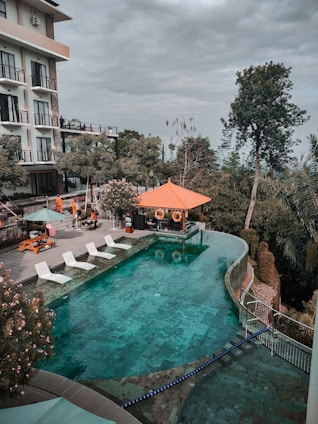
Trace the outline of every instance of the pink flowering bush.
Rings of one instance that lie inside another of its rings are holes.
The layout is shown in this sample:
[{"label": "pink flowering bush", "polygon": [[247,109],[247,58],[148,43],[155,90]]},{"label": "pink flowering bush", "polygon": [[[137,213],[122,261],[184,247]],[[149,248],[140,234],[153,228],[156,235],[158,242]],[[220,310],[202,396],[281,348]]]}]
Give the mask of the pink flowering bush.
[{"label": "pink flowering bush", "polygon": [[101,203],[103,211],[109,210],[120,217],[122,220],[123,214],[135,208],[137,203],[137,196],[136,189],[131,183],[120,180],[112,180],[106,185],[105,185],[101,194]]},{"label": "pink flowering bush", "polygon": [[23,386],[28,384],[35,373],[33,366],[38,360],[51,357],[53,353],[53,348],[51,336],[52,322],[54,318],[54,312],[46,309],[43,296],[39,291],[32,299],[28,298],[21,285],[14,285],[12,280],[9,279],[9,270],[4,269],[3,263],[0,263],[0,302],[1,306],[0,311],[0,398],[4,399],[9,397],[14,398],[23,394]]}]

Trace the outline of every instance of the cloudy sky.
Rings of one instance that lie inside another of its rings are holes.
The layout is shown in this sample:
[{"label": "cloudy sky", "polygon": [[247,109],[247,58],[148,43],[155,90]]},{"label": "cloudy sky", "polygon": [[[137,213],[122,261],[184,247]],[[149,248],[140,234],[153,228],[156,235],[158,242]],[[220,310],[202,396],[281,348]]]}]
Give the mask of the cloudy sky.
[{"label": "cloudy sky", "polygon": [[193,117],[197,132],[210,139],[211,147],[216,149],[221,143],[222,132],[221,117],[227,118],[231,102],[237,93],[236,72],[251,66],[262,65],[270,60],[292,68],[290,77],[294,85],[292,101],[311,115],[311,120],[296,131],[294,136],[304,141],[298,151],[308,152],[307,136],[312,133],[318,135],[318,0],[102,0],[59,0],[59,9],[71,16],[73,20],[55,24],[55,36],[58,41],[70,46],[71,61],[58,64],[58,78],[60,97],[60,112],[66,118],[77,118],[83,121],[119,127],[117,131],[135,130],[144,135],[159,136],[167,144],[174,135],[176,127],[166,126],[166,121],[173,122],[176,118],[188,120]]}]

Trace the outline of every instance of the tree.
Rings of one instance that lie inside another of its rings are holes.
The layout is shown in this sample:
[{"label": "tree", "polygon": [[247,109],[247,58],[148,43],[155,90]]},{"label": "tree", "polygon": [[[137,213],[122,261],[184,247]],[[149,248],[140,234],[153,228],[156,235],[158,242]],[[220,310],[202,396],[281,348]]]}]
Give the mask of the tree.
[{"label": "tree", "polygon": [[134,130],[129,130],[125,129],[124,131],[118,133],[117,148],[117,156],[116,154],[117,159],[120,157],[130,157],[132,151],[131,146],[143,136],[138,132]]},{"label": "tree", "polygon": [[[303,246],[302,251],[306,251],[306,268],[309,272],[313,272],[317,266],[318,262],[318,230],[317,232],[318,220],[317,218],[318,214],[318,174],[316,164],[308,160],[302,163],[288,174],[288,186],[285,186],[283,194],[287,205],[290,211],[292,211],[295,216],[304,229],[306,246]],[[301,253],[296,256],[303,257]],[[299,239],[297,241],[299,245]]]},{"label": "tree", "polygon": [[104,211],[108,210],[112,212],[116,215],[118,215],[119,219],[122,220],[124,211],[126,213],[135,207],[137,203],[137,196],[135,187],[130,183],[120,180],[113,180],[103,187],[101,194],[101,206]]},{"label": "tree", "polygon": [[110,146],[110,143],[105,134],[98,136],[87,134],[85,134],[78,137],[73,137],[68,141],[67,150],[65,153],[57,152],[56,168],[59,173],[75,176],[88,180],[91,190],[91,197],[93,201],[93,183],[104,183],[115,174],[114,165],[115,157]]},{"label": "tree", "polygon": [[225,138],[225,145],[229,145],[234,134],[236,139],[236,148],[239,149],[251,143],[250,155],[254,162],[254,176],[249,205],[245,218],[244,229],[249,228],[256,201],[262,162],[266,163],[272,171],[281,171],[292,159],[292,148],[296,143],[292,141],[293,127],[300,126],[310,118],[306,115],[306,111],[301,109],[290,101],[291,95],[290,93],[293,85],[289,77],[291,68],[287,68],[282,64],[275,64],[271,62],[261,66],[255,67],[251,66],[241,72],[237,72],[238,94],[231,105],[231,110],[228,117],[228,121],[221,119],[224,126],[223,131]]},{"label": "tree", "polygon": [[0,136],[0,192],[4,189],[14,189],[17,187],[26,185],[28,181],[28,175],[24,168],[18,162],[19,157],[19,153],[21,150],[21,143],[18,137],[6,135]]},{"label": "tree", "polygon": [[317,135],[313,134],[310,134],[308,138],[308,139],[310,143],[310,153],[312,156],[317,167],[318,163],[318,139]]},{"label": "tree", "polygon": [[24,393],[21,386],[28,384],[35,373],[34,365],[41,359],[47,359],[52,356],[53,350],[51,337],[52,321],[54,317],[54,313],[46,309],[44,302],[43,295],[39,292],[30,300],[23,290],[22,285],[14,285],[13,281],[9,279],[9,271],[4,269],[3,264],[0,262],[0,338],[1,342],[0,347],[0,398],[14,398]]},{"label": "tree", "polygon": [[156,175],[160,168],[161,139],[158,137],[154,137],[150,136],[148,137],[142,137],[131,146],[131,158],[136,160],[137,164],[137,174],[134,180],[140,183],[144,183],[146,190],[147,190],[152,179],[154,183]]},{"label": "tree", "polygon": [[[194,124],[194,119],[190,118],[188,124],[184,119],[180,123],[177,118],[172,124],[172,126],[177,126],[174,141],[168,145],[172,155],[175,149],[176,151],[176,156],[175,163],[179,174],[180,184],[183,187],[194,188],[195,184],[198,186],[198,181],[204,173],[211,171],[212,168],[215,161],[215,153],[210,147],[210,143],[208,138],[204,138],[200,135],[196,135],[196,128]],[[169,125],[168,120],[165,124]]]}]

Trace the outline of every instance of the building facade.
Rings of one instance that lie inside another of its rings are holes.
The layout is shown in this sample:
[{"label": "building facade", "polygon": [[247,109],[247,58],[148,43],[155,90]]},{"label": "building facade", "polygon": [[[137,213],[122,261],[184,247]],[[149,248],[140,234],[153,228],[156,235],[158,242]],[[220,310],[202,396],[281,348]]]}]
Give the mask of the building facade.
[{"label": "building facade", "polygon": [[53,195],[63,190],[63,184],[62,177],[58,175],[54,167],[54,151],[64,151],[68,136],[85,133],[98,134],[105,132],[112,138],[117,138],[117,128],[84,123],[75,118],[67,119],[60,116],[59,108],[56,63],[69,60],[70,56],[69,47],[55,40],[54,33],[54,24],[72,19],[61,11],[58,4],[50,0],[0,0],[0,136],[6,135],[18,138],[20,142],[20,149],[17,153],[17,161],[29,172],[29,186],[16,190],[38,195]]}]

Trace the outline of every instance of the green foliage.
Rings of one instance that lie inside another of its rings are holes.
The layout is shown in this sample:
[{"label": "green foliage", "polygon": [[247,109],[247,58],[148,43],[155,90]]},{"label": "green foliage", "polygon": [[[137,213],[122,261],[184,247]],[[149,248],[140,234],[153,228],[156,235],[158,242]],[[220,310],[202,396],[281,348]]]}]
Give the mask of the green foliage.
[{"label": "green foliage", "polygon": [[133,180],[142,185],[145,185],[146,189],[151,185],[155,185],[157,181],[156,175],[157,177],[160,171],[161,165],[160,155],[161,151],[161,139],[158,137],[142,137],[137,140],[130,147],[130,159],[134,164],[135,176],[134,174]]},{"label": "green foliage", "polygon": [[205,208],[205,215],[213,230],[226,232],[238,235],[242,228],[246,209],[248,205],[248,197],[241,188],[240,182],[232,177],[232,175],[224,175],[218,172],[216,172],[214,178],[210,178],[206,188],[204,179],[200,192],[212,198],[212,201]]},{"label": "green foliage", "polygon": [[4,135],[0,137],[0,192],[4,189],[14,189],[18,187],[27,185],[28,181],[29,181],[27,172],[22,166],[17,163],[19,158],[19,153],[21,150],[21,143],[18,138],[13,136]]},{"label": "green foliage", "polygon": [[235,137],[237,150],[250,144],[250,156],[254,161],[254,180],[251,192],[249,207],[246,215],[244,228],[248,228],[250,224],[257,198],[258,187],[261,170],[261,163],[267,164],[271,170],[283,170],[292,160],[292,148],[296,143],[292,141],[293,128],[301,125],[310,118],[306,115],[306,111],[301,109],[290,101],[291,95],[290,93],[293,85],[289,77],[291,68],[287,68],[282,64],[276,64],[269,62],[262,66],[255,67],[251,66],[241,72],[237,72],[238,93],[231,105],[231,110],[228,117],[228,121],[221,119],[224,126],[223,133],[225,137],[224,146],[229,146],[233,137]]},{"label": "green foliage", "polygon": [[245,240],[249,247],[250,247],[253,237],[255,237],[257,234],[255,229],[242,229],[240,232],[240,237],[244,240]]},{"label": "green foliage", "polygon": [[[178,177],[180,180],[180,186],[195,190],[200,186],[201,180],[215,168],[215,153],[210,147],[209,139],[200,135],[196,135],[196,128],[194,124],[194,118],[190,118],[188,122],[184,119],[180,122],[177,118],[171,125],[176,128],[174,137],[169,145],[172,158],[175,151],[177,156],[174,158],[175,173],[170,175],[172,177]],[[167,126],[170,124],[167,121]]]},{"label": "green foliage", "polygon": [[91,184],[96,183],[105,183],[108,179],[113,177],[115,156],[110,147],[110,142],[104,134],[97,136],[87,134],[86,134],[68,139],[67,144],[67,150],[65,153],[57,152],[56,168],[60,174],[66,173],[69,175],[85,178],[83,179],[89,178]]},{"label": "green foliage", "polygon": [[238,174],[241,167],[240,164],[240,156],[238,152],[234,151],[232,151],[228,156],[224,158],[222,166],[222,171],[226,173],[231,173],[231,175],[236,175]]},{"label": "green foliage", "polygon": [[9,271],[4,269],[3,264],[0,262],[0,300],[1,304],[0,315],[0,398],[14,398],[24,393],[21,386],[27,385],[30,381],[35,372],[33,367],[38,360],[42,359],[46,359],[52,356],[53,350],[51,335],[52,321],[54,317],[54,313],[46,309],[43,297],[41,293],[37,293],[32,299],[28,299],[21,285],[14,286],[13,281],[9,279]]},{"label": "green foliage", "polygon": [[133,150],[133,147],[136,141],[137,142],[142,137],[143,137],[140,133],[134,130],[129,130],[125,129],[124,131],[118,133],[118,155],[120,158],[125,157],[130,157]]},{"label": "green foliage", "polygon": [[255,260],[256,258],[257,251],[259,246],[259,236],[255,235],[253,235],[251,239],[250,248],[250,254],[251,258]]},{"label": "green foliage", "polygon": [[275,258],[272,252],[269,251],[267,242],[263,241],[259,243],[259,247],[257,253],[257,266],[255,270],[255,273],[258,279],[263,282],[271,285],[275,287],[279,284],[279,276],[275,264]]},{"label": "green foliage", "polygon": [[291,139],[293,127],[301,125],[309,119],[306,115],[306,111],[300,109],[294,104],[290,102],[291,92],[293,85],[289,77],[292,68],[287,68],[282,64],[276,64],[269,62],[262,66],[255,67],[251,66],[241,72],[237,72],[238,95],[232,103],[228,121],[222,120],[224,127],[224,135],[231,138],[235,129],[236,144],[238,148],[243,147],[249,140],[252,144],[251,155],[255,156],[258,151],[261,160],[265,161],[272,169],[279,170],[283,168],[285,164],[289,162],[290,149],[294,144]]}]

